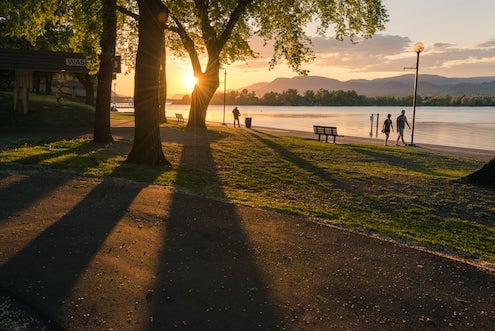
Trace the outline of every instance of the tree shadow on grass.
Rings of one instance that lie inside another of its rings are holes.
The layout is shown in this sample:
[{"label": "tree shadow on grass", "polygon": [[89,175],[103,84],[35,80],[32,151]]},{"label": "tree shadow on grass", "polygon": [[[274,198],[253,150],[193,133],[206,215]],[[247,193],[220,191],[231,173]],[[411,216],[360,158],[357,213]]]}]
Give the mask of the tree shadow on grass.
[{"label": "tree shadow on grass", "polygon": [[[174,192],[171,204],[170,218],[166,220],[165,247],[162,254],[153,296],[150,300],[153,317],[146,329],[165,330],[173,329],[192,330],[264,330],[275,329],[278,321],[271,303],[262,272],[256,263],[246,235],[241,225],[242,221],[234,206],[228,203]],[[188,185],[188,167],[215,167],[210,147],[211,138],[206,130],[203,134],[191,133],[183,148],[177,176],[177,186]],[[212,185],[221,188],[220,179],[216,176]]]},{"label": "tree shadow on grass", "polygon": [[[360,146],[351,146],[350,148],[355,152],[364,156],[363,161],[374,161],[395,167],[402,168],[426,175],[437,176],[445,176],[445,173],[438,171],[437,167],[438,166],[432,163],[432,157],[438,157],[433,154],[428,152],[423,152],[403,154],[398,155],[394,153],[390,153],[386,150],[376,150],[367,148]],[[461,162],[456,158],[447,156],[441,156],[442,162],[441,167],[447,169],[454,169],[460,166]],[[468,165],[476,169],[478,162],[473,160],[463,160],[462,163],[463,168]]]},{"label": "tree shadow on grass", "polygon": [[294,153],[287,148],[277,143],[269,138],[273,138],[277,136],[275,136],[258,131],[253,130],[249,132],[250,136],[258,140],[271,149],[278,153],[282,158],[296,166],[312,174],[317,177],[321,180],[326,182],[330,182],[336,185],[342,189],[350,190],[352,189],[349,184],[323,168],[316,166],[307,160]]},{"label": "tree shadow on grass", "polygon": [[[59,168],[65,168],[71,161],[71,159],[77,158],[79,163],[83,163],[82,160],[86,159],[93,158],[106,149],[104,145],[96,144],[89,140],[88,140],[76,147],[69,146],[64,148],[65,147],[58,146],[56,150],[47,152],[42,150],[35,154],[21,157],[15,160],[15,162],[23,164],[32,164],[39,165],[47,160],[60,158],[69,155],[76,155],[74,156],[57,162]],[[11,149],[20,148],[26,146],[27,148],[40,147],[41,149],[45,149],[47,145],[59,143],[64,138],[50,138],[52,139],[34,140],[30,140],[18,145],[14,145],[10,146]]]}]

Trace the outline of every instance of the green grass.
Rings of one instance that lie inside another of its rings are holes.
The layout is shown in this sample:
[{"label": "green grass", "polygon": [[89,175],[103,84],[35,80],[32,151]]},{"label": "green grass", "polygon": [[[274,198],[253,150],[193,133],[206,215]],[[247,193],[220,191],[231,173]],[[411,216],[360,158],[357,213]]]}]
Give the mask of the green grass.
[{"label": "green grass", "polygon": [[483,188],[460,183],[454,180],[474,171],[483,165],[482,161],[434,154],[411,148],[398,148],[361,144],[328,144],[309,139],[269,134],[253,130],[213,127],[206,131],[192,132],[179,125],[164,125],[163,147],[166,157],[173,165],[173,169],[139,166],[123,162],[132,144],[127,140],[120,140],[108,145],[94,144],[88,139],[36,139],[18,140],[0,151],[0,163],[11,162],[36,165],[94,176],[112,176],[172,187],[182,191],[298,215],[303,215],[325,222],[424,246],[470,258],[479,258],[495,264],[495,191],[491,188]]},{"label": "green grass", "polygon": [[[13,112],[13,96],[11,92],[4,92],[0,91],[0,128],[18,129],[33,128],[66,127],[92,127],[94,120],[94,107],[79,102],[73,99],[64,97],[63,101],[58,106],[54,95],[41,95],[30,92],[29,99],[29,114],[25,115],[20,112]],[[22,107],[22,101],[18,107],[19,111]]]}]

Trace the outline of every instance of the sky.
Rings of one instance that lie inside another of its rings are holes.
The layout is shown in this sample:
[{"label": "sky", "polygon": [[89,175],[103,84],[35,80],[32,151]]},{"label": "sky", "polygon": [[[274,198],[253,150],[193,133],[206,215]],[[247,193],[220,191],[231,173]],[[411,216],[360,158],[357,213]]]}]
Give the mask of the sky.
[{"label": "sky", "polygon": [[[317,37],[313,39],[315,60],[303,66],[309,70],[309,75],[321,76],[346,81],[352,79],[369,79],[389,77],[412,72],[408,68],[415,67],[417,57],[412,48],[416,42],[422,42],[426,48],[420,55],[419,74],[429,74],[450,77],[466,77],[495,76],[495,0],[381,0],[387,10],[389,18],[384,30],[380,31],[368,40],[363,40],[356,44],[346,41],[336,41],[330,31],[325,38]],[[274,69],[269,70],[268,64],[272,51],[253,40],[252,47],[260,53],[261,57],[247,62],[235,63],[225,67],[220,74],[221,85],[219,89],[223,92],[225,76],[225,86],[227,90],[239,89],[258,82],[269,82],[279,77],[293,77],[298,75],[281,62]],[[183,94],[192,92],[192,71],[189,59],[169,58],[167,62],[167,73],[168,95]],[[129,74],[119,73],[113,87],[117,94],[126,95],[133,95],[133,71]]]}]

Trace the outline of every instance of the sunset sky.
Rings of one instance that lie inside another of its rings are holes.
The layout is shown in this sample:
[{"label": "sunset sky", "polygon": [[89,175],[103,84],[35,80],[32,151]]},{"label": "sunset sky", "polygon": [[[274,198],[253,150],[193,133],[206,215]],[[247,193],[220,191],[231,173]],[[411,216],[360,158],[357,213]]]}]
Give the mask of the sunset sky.
[{"label": "sunset sky", "polygon": [[[420,74],[432,74],[453,77],[495,76],[495,26],[493,22],[495,13],[495,1],[487,0],[417,0],[413,1],[393,0],[382,0],[389,13],[389,20],[384,31],[379,32],[370,40],[365,40],[354,46],[349,41],[339,42],[330,35],[326,38],[314,37],[315,60],[304,67],[310,71],[310,75],[317,75],[342,80],[383,78],[412,72],[403,68],[415,66],[416,56],[412,49],[415,42],[422,41],[426,47],[420,58]],[[283,62],[270,71],[267,66],[271,55],[271,49],[265,48],[253,41],[253,48],[259,52],[262,57],[245,63],[236,63],[225,68],[227,72],[226,89],[238,89],[259,82],[269,82],[278,77],[290,77],[297,76]],[[168,95],[190,93],[192,88],[190,81],[192,70],[188,59],[169,58],[167,65]],[[133,73],[126,75],[122,73],[117,75],[117,80],[113,86],[118,94],[133,95]],[[221,88],[223,92],[223,78],[225,74],[221,71]]]}]

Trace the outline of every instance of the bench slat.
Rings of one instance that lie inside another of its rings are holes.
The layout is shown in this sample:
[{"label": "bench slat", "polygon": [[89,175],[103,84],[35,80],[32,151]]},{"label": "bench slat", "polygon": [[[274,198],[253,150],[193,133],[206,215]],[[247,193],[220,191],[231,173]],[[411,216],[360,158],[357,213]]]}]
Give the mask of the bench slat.
[{"label": "bench slat", "polygon": [[333,140],[334,144],[336,141],[336,137],[342,137],[344,136],[338,135],[336,127],[314,125],[313,127],[315,135],[316,134],[318,134],[318,141],[320,141],[320,139],[321,135],[325,135],[326,141],[327,143],[328,141],[328,136],[333,136]]}]

